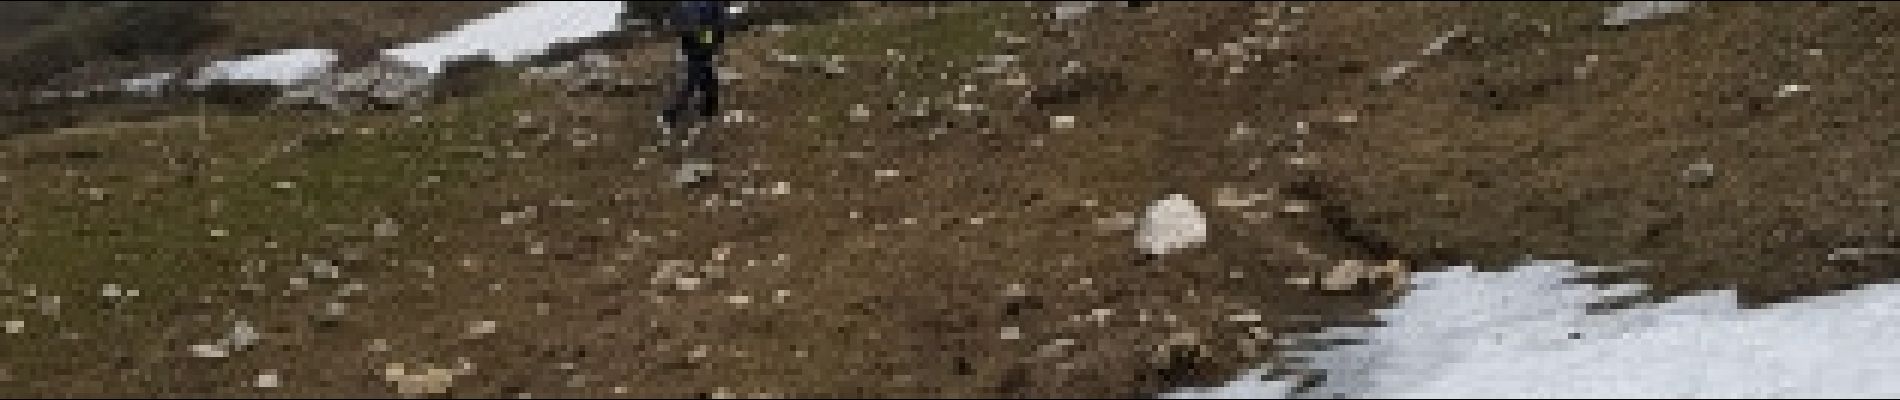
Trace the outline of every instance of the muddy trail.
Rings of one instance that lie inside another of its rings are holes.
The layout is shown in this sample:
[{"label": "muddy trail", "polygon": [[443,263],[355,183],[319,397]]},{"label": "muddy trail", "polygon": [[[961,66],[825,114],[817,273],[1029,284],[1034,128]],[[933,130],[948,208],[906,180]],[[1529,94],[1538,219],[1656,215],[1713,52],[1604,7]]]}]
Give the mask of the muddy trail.
[{"label": "muddy trail", "polygon": [[[737,37],[725,60],[731,111],[707,133],[722,171],[715,185],[685,189],[669,183],[651,120],[667,86],[669,48],[603,49],[604,67],[503,67],[481,92],[409,110],[367,113],[177,111],[182,116],[136,124],[90,124],[0,142],[0,322],[0,393],[40,396],[836,397],[1141,397],[1184,385],[1214,385],[1292,345],[1276,338],[1357,321],[1404,289],[1404,273],[1328,286],[1305,283],[1374,264],[1418,272],[1466,262],[1497,268],[1531,256],[1628,267],[1601,280],[1657,284],[1651,299],[1711,288],[1738,288],[1749,302],[1773,303],[1890,278],[1895,244],[1890,70],[1897,8],[1880,2],[1765,6],[1703,2],[1689,12],[1613,29],[1599,24],[1606,3],[1154,3],[1136,7],[1106,3],[1072,19],[1050,19],[1051,4],[948,4],[941,7],[874,7],[829,23],[756,30]],[[1135,249],[1131,222],[1150,202],[1178,192],[1207,210],[1208,241],[1174,254],[1147,256]],[[640,90],[594,90],[576,80],[593,71],[639,81]]]}]

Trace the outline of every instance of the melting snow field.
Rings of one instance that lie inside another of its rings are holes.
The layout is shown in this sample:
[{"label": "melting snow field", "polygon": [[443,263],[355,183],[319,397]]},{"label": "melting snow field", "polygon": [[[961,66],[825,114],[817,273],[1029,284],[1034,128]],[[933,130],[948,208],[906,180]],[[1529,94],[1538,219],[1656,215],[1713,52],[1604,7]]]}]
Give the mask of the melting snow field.
[{"label": "melting snow field", "polygon": [[385,55],[390,58],[422,67],[432,73],[440,72],[445,63],[456,57],[487,54],[499,61],[515,61],[547,51],[553,45],[589,38],[619,29],[623,3],[608,1],[538,1],[524,2],[488,18],[472,22],[459,29],[437,36],[425,42],[412,44],[386,51]]},{"label": "melting snow field", "polygon": [[1392,308],[1378,311],[1384,327],[1339,329],[1328,336],[1364,339],[1364,343],[1304,354],[1311,368],[1326,371],[1326,384],[1310,393],[1292,395],[1289,383],[1259,378],[1258,370],[1217,389],[1182,389],[1161,398],[1246,398],[1343,397],[1396,398],[1644,398],[1667,397],[1762,398],[1880,398],[1900,396],[1900,380],[1888,379],[1900,370],[1900,348],[1890,340],[1900,334],[1900,285],[1880,285],[1767,309],[1738,310],[1732,292],[1712,292],[1646,308],[1605,315],[1587,315],[1585,305],[1639,289],[1633,286],[1598,288],[1569,283],[1581,273],[1563,263],[1536,263],[1511,272],[1489,273],[1465,269],[1414,275],[1413,291]]},{"label": "melting snow field", "polygon": [[[287,49],[234,61],[224,61],[213,63],[205,68],[200,80],[211,82],[228,82],[232,81],[263,82],[281,85],[288,85],[315,77],[327,71],[339,59],[335,50],[323,49]],[[140,82],[150,86],[150,82]]]},{"label": "melting snow field", "polygon": [[[456,58],[486,54],[502,62],[516,61],[545,52],[555,45],[598,36],[619,29],[623,2],[595,1],[539,1],[527,2],[503,10],[487,18],[471,21],[454,30],[442,33],[422,42],[413,43],[383,51],[386,58],[420,68],[432,74],[441,72],[446,63]],[[330,71],[338,59],[336,51],[327,49],[291,49],[235,60],[218,62],[204,68],[198,84],[240,81],[289,85],[311,79]],[[148,79],[124,82],[131,87],[155,86]]]}]

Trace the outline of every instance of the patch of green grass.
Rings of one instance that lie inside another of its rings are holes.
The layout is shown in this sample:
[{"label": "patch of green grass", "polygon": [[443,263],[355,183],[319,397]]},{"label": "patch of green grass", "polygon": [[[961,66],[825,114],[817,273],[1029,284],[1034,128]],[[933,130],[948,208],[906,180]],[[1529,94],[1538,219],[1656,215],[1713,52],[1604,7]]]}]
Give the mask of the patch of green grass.
[{"label": "patch of green grass", "polygon": [[[504,91],[490,96],[463,99],[420,112],[420,123],[409,115],[337,116],[211,117],[203,123],[119,129],[60,137],[25,137],[0,144],[0,152],[10,153],[5,194],[0,196],[0,219],[9,228],[0,234],[0,321],[25,320],[30,328],[22,335],[0,335],[0,359],[31,365],[95,359],[112,350],[56,339],[59,333],[81,333],[117,347],[162,340],[158,337],[128,336],[126,327],[167,327],[177,307],[203,295],[218,297],[255,277],[254,267],[267,266],[279,276],[304,269],[303,257],[334,258],[347,246],[371,245],[375,248],[427,248],[429,236],[374,237],[370,225],[380,219],[457,206],[453,197],[467,195],[460,188],[509,168],[506,143],[514,112],[532,98],[520,91]],[[18,153],[44,152],[50,148],[99,150],[102,158],[60,166],[20,166]],[[21,293],[28,286],[40,296],[61,295],[59,315],[42,316]],[[141,292],[137,298],[122,301],[100,295],[105,284]],[[187,155],[202,160],[194,173],[167,164]],[[33,374],[52,372],[13,370],[16,378],[31,380]],[[299,150],[281,151],[282,145],[303,140]]]},{"label": "patch of green grass", "polygon": [[[6,271],[15,279],[90,281],[109,278],[145,282],[168,280],[201,281],[187,276],[221,273],[218,266],[183,266],[205,260],[199,256],[162,262],[151,258],[228,251],[239,240],[214,238],[214,229],[229,238],[271,237],[281,241],[319,231],[324,224],[344,223],[431,200],[423,182],[435,177],[434,187],[454,187],[496,161],[469,150],[489,149],[486,154],[499,156],[494,134],[485,132],[511,119],[507,99],[497,97],[446,106],[423,123],[409,123],[394,117],[368,118],[330,117],[271,120],[247,118],[208,122],[199,133],[171,132],[111,132],[98,135],[147,135],[219,160],[196,174],[192,182],[150,186],[127,174],[133,170],[108,171],[86,182],[53,182],[57,177],[15,176],[15,188],[44,188],[23,195],[7,207],[20,219],[13,224],[33,232],[13,239],[12,246],[21,252]],[[112,261],[114,254],[146,254],[144,267]],[[109,194],[102,199],[88,199],[87,187],[101,189]],[[278,145],[301,141],[298,150],[277,153]],[[220,139],[244,135],[254,137],[241,143]],[[192,131],[199,128],[186,126],[160,129]],[[175,263],[187,271],[162,271]],[[331,129],[345,133],[317,133]]]}]

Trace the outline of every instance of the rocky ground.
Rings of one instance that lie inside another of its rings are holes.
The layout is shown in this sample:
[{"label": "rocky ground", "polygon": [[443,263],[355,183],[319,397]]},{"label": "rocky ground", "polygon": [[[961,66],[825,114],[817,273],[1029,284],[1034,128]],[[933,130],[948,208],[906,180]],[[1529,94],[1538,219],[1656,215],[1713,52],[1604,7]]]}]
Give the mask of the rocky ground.
[{"label": "rocky ground", "polygon": [[[136,118],[100,117],[21,127],[0,142],[0,322],[0,391],[25,395],[496,396],[1146,396],[1174,386],[1215,384],[1252,364],[1273,360],[1288,334],[1351,322],[1390,301],[1408,273],[1468,262],[1497,267],[1531,256],[1627,267],[1602,279],[1654,283],[1654,297],[1732,286],[1750,303],[1772,303],[1890,277],[1895,245],[1890,90],[1895,6],[1879,3],[1749,5],[1705,2],[1682,14],[1612,29],[1600,25],[1606,3],[1156,3],[1134,8],[1110,2],[1069,19],[1048,19],[1053,4],[858,5],[835,20],[758,28],[738,38],[728,58],[732,112],[710,135],[724,170],[717,186],[674,188],[652,142],[669,49],[635,44],[591,50],[598,62],[496,67],[476,80],[481,89],[408,109],[350,113],[162,104]],[[229,19],[218,39],[270,47],[376,47],[485,10],[473,2],[376,6],[369,2],[314,5],[362,11],[363,26],[411,29],[356,45],[296,38],[343,11]],[[1153,258],[1136,250],[1129,220],[1168,194],[1183,194],[1208,212],[1209,239],[1195,248]]]}]

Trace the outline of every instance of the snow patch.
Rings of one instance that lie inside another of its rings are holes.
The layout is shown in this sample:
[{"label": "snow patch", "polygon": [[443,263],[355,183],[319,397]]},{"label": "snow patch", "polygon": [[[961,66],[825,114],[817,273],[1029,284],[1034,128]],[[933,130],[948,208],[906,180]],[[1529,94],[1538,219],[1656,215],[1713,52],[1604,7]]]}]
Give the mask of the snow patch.
[{"label": "snow patch", "polygon": [[1733,291],[1709,292],[1650,307],[1609,314],[1588,314],[1585,305],[1636,291],[1640,286],[1595,287],[1573,283],[1582,273],[1567,263],[1539,262],[1504,273],[1477,272],[1467,268],[1414,275],[1412,291],[1390,309],[1377,311],[1383,327],[1334,329],[1320,338],[1364,339],[1363,343],[1301,354],[1306,367],[1325,372],[1326,382],[1311,393],[1293,395],[1291,383],[1261,377],[1258,369],[1218,389],[1190,389],[1164,394],[1161,398],[1278,398],[1301,397],[1439,398],[1555,398],[1760,397],[1775,398],[1900,396],[1900,381],[1882,378],[1900,372],[1900,352],[1885,339],[1900,333],[1900,285],[1881,285],[1761,310],[1739,310]]},{"label": "snow patch", "polygon": [[[358,71],[335,71],[341,57],[334,49],[289,49],[233,60],[215,62],[199,70],[186,84],[195,87],[224,84],[264,84],[293,87],[288,97],[334,103],[341,92],[367,92],[376,98],[398,98],[412,95],[428,84],[453,60],[485,56],[501,62],[514,62],[546,52],[556,45],[591,38],[620,29],[623,2],[577,1],[539,1],[522,3],[499,12],[488,18],[471,21],[454,30],[437,35],[428,40],[382,51],[384,58],[394,65],[377,65]],[[124,90],[154,92],[175,77],[157,72],[119,82]]]},{"label": "snow patch", "polygon": [[441,72],[447,62],[457,58],[487,55],[498,61],[511,62],[542,53],[557,44],[575,42],[619,29],[621,15],[624,11],[622,2],[589,1],[532,1],[509,8],[489,18],[474,21],[424,42],[410,44],[385,51],[385,57],[421,67],[433,74]]},{"label": "snow patch", "polygon": [[[231,61],[215,62],[202,69],[197,78],[191,80],[190,85],[201,86],[212,84],[247,83],[260,84],[289,85],[313,79],[329,71],[339,59],[337,51],[329,49],[288,49]],[[126,84],[148,87],[157,86],[161,80],[170,75],[145,75]]]}]

